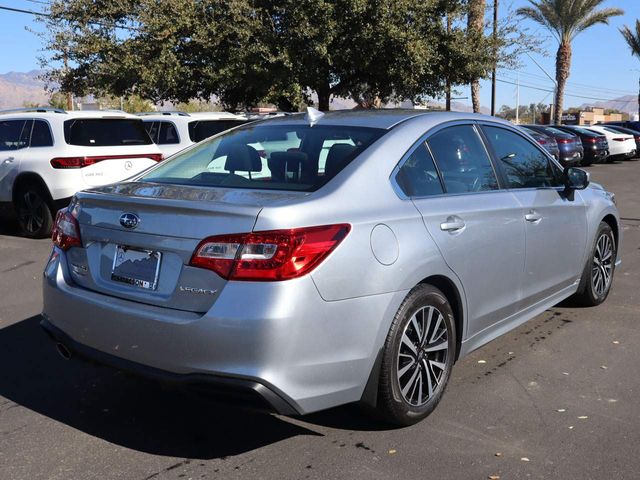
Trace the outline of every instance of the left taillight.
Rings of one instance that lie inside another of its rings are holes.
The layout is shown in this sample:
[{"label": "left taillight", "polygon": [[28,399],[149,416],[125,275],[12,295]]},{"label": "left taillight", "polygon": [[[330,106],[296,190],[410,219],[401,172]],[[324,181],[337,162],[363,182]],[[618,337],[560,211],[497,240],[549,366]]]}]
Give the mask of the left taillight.
[{"label": "left taillight", "polygon": [[117,160],[143,158],[148,158],[154,161],[159,162],[164,159],[164,155],[161,153],[152,153],[148,154],[138,154],[116,155],[89,156],[75,157],[57,157],[50,160],[51,166],[56,169],[70,169],[83,168],[107,160]]},{"label": "left taillight", "polygon": [[53,244],[65,251],[74,246],[82,246],[80,234],[80,229],[77,220],[68,209],[64,209],[57,212],[52,234]]},{"label": "left taillight", "polygon": [[199,244],[191,259],[191,266],[209,269],[228,280],[257,281],[281,281],[299,277],[312,271],[344,240],[351,228],[349,224],[338,224],[283,230],[278,230],[208,237]]}]

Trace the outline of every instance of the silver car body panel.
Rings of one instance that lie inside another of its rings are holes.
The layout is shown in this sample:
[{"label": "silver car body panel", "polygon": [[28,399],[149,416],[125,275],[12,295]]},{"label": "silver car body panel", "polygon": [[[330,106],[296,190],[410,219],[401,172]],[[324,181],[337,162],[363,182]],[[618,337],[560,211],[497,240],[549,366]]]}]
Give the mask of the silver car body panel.
[{"label": "silver car body panel", "polygon": [[[302,414],[361,399],[399,305],[413,286],[434,276],[451,284],[460,302],[461,357],[524,322],[575,292],[599,222],[610,215],[621,238],[617,210],[609,194],[595,185],[568,198],[557,189],[501,190],[410,199],[401,195],[393,179],[398,166],[415,145],[446,124],[483,122],[515,130],[509,123],[472,113],[374,112],[331,112],[318,122],[327,125],[372,126],[389,130],[320,189],[313,193],[194,187],[132,181],[78,193],[79,219],[84,246],[64,252],[56,248],[44,272],[44,316],[78,343],[138,363],[179,374],[202,373],[253,379],[271,386]],[[187,266],[199,241],[210,235],[302,227],[339,223],[351,224],[351,233],[311,274],[292,280],[277,282],[226,281],[210,271]],[[166,261],[157,292],[136,291],[109,281],[108,272],[116,244],[161,250]],[[443,232],[439,225],[453,215],[464,219],[465,229],[456,233]],[[117,220],[126,211],[141,217],[136,231],[126,231]],[[299,124],[307,122],[301,114],[267,120],[269,124]],[[208,296],[179,289],[180,285],[216,291]],[[534,224],[524,220],[532,209],[541,215],[541,221]]]}]

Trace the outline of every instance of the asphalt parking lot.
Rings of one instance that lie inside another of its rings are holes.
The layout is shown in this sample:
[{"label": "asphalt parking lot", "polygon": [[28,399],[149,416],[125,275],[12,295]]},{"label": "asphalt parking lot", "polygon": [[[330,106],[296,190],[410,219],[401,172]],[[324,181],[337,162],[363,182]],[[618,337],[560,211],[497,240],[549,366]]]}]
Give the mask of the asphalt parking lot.
[{"label": "asphalt parking lot", "polygon": [[394,430],[369,420],[351,405],[297,419],[254,413],[215,404],[109,369],[61,359],[38,325],[41,307],[40,274],[50,249],[49,240],[30,241],[16,237],[6,224],[0,233],[0,479],[242,479],[259,478],[282,479],[486,479],[493,475],[503,479],[637,479],[640,473],[640,291],[640,161],[590,166],[591,178],[616,193],[624,228],[623,263],[616,273],[612,292],[605,304],[589,310],[559,305],[458,362],[442,403],[426,421],[412,427]]}]

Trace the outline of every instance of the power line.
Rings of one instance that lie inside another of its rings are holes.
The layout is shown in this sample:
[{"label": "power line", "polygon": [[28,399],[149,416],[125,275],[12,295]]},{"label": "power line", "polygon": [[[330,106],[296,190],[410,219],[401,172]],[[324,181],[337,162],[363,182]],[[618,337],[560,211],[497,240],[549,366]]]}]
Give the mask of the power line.
[{"label": "power line", "polygon": [[[590,90],[605,91],[613,93],[611,94],[616,94],[635,95],[636,93],[631,91],[602,87],[576,82],[570,81],[565,82],[568,86],[572,86],[589,89]],[[534,79],[548,81],[549,79],[542,75],[528,72],[524,72],[519,70],[515,70],[515,72],[518,72],[522,75],[534,78]]]},{"label": "power line", "polygon": [[5,10],[20,13],[31,14],[29,15],[40,16],[48,17],[51,15],[41,12],[36,12],[34,11],[15,8],[3,6],[0,5],[0,10]]},{"label": "power line", "polygon": [[[565,96],[569,96],[573,97],[586,99],[591,100],[614,102],[627,103],[629,100],[623,100],[606,98],[592,97],[582,95],[570,94],[566,93]],[[524,84],[520,83],[520,87],[532,89],[545,92],[552,93],[553,90],[543,88],[536,86]],[[513,85],[517,85],[517,83],[513,82],[503,79],[498,78],[499,82]]]}]

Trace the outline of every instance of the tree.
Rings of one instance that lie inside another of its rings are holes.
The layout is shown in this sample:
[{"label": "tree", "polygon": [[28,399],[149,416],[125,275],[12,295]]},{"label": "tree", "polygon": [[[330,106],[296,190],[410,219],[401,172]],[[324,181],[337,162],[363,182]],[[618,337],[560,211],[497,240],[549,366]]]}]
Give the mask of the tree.
[{"label": "tree", "polygon": [[[468,7],[468,24],[467,28],[469,36],[482,36],[484,33],[484,17],[486,6],[486,0],[469,0]],[[473,111],[477,113],[480,112],[480,78],[474,78],[471,82],[471,95]]]},{"label": "tree", "polygon": [[51,93],[48,102],[49,106],[54,108],[63,109],[67,109],[67,97],[65,93],[59,91],[55,91]]},{"label": "tree", "polygon": [[[631,50],[632,56],[637,56],[640,61],[640,20],[636,20],[635,28],[635,32],[629,27],[625,25],[620,30],[622,34],[629,46]],[[639,81],[638,106],[639,116],[640,114],[640,78]]]},{"label": "tree", "polygon": [[563,101],[565,85],[570,73],[571,59],[572,52],[571,43],[579,33],[596,24],[607,24],[611,17],[624,14],[623,10],[616,8],[609,8],[597,9],[605,0],[528,0],[531,6],[519,8],[516,12],[522,16],[528,18],[550,30],[559,42],[559,46],[556,55],[556,79],[557,87],[555,92],[553,122],[557,125],[561,124],[561,119],[563,108]]},{"label": "tree", "polygon": [[149,0],[52,0],[45,21],[53,27],[46,31],[66,33],[46,36],[45,49],[55,53],[46,61],[59,65],[67,51],[70,68],[54,68],[49,75],[49,82],[60,84],[60,89],[80,95],[88,93],[119,96],[135,94],[153,101],[187,102],[193,98],[208,101],[215,95],[226,109],[242,108],[270,101],[286,111],[311,102],[311,93],[316,92],[320,109],[327,110],[332,96],[360,99],[362,104],[375,105],[390,99],[414,99],[426,95],[441,95],[446,76],[455,84],[468,83],[491,66],[475,60],[490,57],[489,43],[483,38],[465,41],[463,28],[458,24],[447,34],[443,19],[447,13],[460,14],[466,0],[397,0],[390,2],[375,0],[282,0],[278,2],[263,0]]}]

